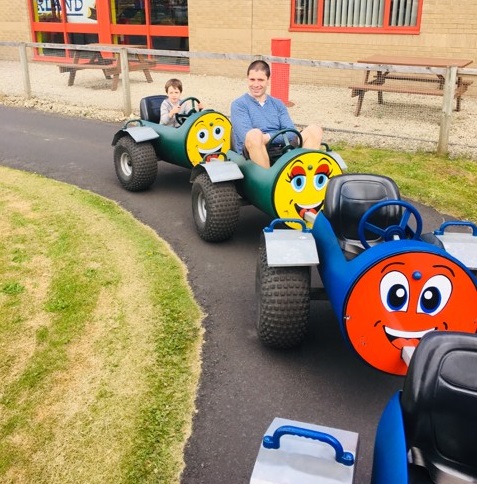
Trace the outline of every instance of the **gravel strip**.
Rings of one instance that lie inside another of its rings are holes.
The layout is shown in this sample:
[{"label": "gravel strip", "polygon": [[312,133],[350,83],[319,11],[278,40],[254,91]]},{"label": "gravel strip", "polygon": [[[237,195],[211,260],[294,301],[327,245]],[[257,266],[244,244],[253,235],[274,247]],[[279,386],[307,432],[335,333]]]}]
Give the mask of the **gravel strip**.
[{"label": "gravel strip", "polygon": [[[342,140],[352,145],[367,145],[382,148],[395,148],[407,151],[435,151],[437,147],[442,98],[438,97],[401,94],[386,94],[385,105],[378,105],[376,93],[367,93],[360,117],[353,116],[357,98],[352,98],[348,88],[305,85],[291,85],[289,90],[290,114],[299,127],[316,122],[325,128],[325,141],[332,144]],[[123,102],[121,83],[117,91],[111,91],[111,81],[103,78],[100,71],[78,71],[74,86],[67,86],[68,74],[60,73],[57,65],[33,62],[29,64],[32,99],[23,98],[23,83],[20,63],[13,61],[0,61],[0,103],[12,106],[19,106],[68,115],[92,118],[120,124],[125,120],[122,110]],[[154,83],[147,83],[142,72],[130,72],[131,99],[133,110],[132,118],[138,117],[140,99],[146,96],[163,93],[166,80],[171,77],[180,77],[184,86],[184,97],[191,96],[199,98],[204,105],[229,116],[231,101],[246,90],[245,79],[151,71]],[[477,160],[477,99],[467,97],[462,100],[462,110],[454,113],[449,142],[450,156],[465,155]]]}]

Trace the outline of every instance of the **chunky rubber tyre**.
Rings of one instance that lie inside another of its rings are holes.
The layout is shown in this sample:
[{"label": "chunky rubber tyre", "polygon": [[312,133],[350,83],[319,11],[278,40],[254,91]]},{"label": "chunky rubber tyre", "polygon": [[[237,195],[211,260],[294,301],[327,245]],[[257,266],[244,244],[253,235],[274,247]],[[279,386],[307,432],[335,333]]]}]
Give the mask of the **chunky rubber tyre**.
[{"label": "chunky rubber tyre", "polygon": [[195,179],[192,186],[192,208],[193,216],[197,231],[200,237],[206,241],[211,242],[218,242],[227,240],[232,237],[238,224],[240,207],[239,197],[233,182],[228,182],[212,183],[206,173],[201,173]]},{"label": "chunky rubber tyre", "polygon": [[122,186],[127,190],[133,192],[142,191],[148,189],[156,180],[158,168],[158,161],[152,144],[149,142],[136,143],[130,136],[123,136],[116,144],[114,150],[114,161],[116,174]]},{"label": "chunky rubber tyre", "polygon": [[257,323],[257,333],[260,340],[264,345],[279,349],[289,349],[300,345],[306,337],[309,325],[310,307],[311,271],[309,267],[268,267],[266,250],[264,242],[260,244],[256,272],[256,293],[258,306]]}]

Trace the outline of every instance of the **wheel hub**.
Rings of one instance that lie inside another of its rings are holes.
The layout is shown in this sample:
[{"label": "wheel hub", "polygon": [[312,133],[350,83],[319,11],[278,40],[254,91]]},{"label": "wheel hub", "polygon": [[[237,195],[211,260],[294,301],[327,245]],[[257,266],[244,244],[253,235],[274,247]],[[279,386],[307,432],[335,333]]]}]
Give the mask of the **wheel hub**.
[{"label": "wheel hub", "polygon": [[197,202],[197,213],[202,223],[205,223],[207,219],[207,211],[205,198],[202,193],[198,195]]},{"label": "wheel hub", "polygon": [[122,153],[120,159],[120,163],[121,169],[125,176],[130,177],[132,174],[132,165],[130,157],[127,153]]}]

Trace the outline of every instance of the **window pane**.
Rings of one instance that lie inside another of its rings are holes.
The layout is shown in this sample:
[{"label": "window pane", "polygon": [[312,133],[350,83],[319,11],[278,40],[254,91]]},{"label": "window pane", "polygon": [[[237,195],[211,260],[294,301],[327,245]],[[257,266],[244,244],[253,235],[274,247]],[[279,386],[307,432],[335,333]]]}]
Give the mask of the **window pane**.
[{"label": "window pane", "polygon": [[123,45],[137,45],[146,47],[147,45],[147,40],[146,36],[142,35],[125,35],[119,34],[121,35],[113,35],[113,42],[114,44]]},{"label": "window pane", "polygon": [[97,23],[96,0],[65,0],[67,18],[67,22],[72,23]]},{"label": "window pane", "polygon": [[383,23],[384,7],[385,0],[325,0],[323,19],[323,25],[331,27],[382,27]]},{"label": "window pane", "polygon": [[394,0],[391,5],[389,23],[390,26],[415,26],[417,21],[418,0]]},{"label": "window pane", "polygon": [[[295,7],[296,23],[306,25],[313,24],[317,24],[317,6],[318,0],[296,0]],[[325,7],[328,2],[331,0],[325,0]]]},{"label": "window pane", "polygon": [[[54,32],[35,32],[36,42],[41,43],[64,44],[64,38],[62,33]],[[37,53],[41,56],[46,56],[65,57],[65,49],[45,48],[39,48]]]},{"label": "window pane", "polygon": [[[160,50],[187,51],[189,50],[189,39],[186,37],[152,37],[152,48]],[[178,65],[189,66],[189,58],[185,57],[163,56],[156,56],[156,62],[163,65]]]},{"label": "window pane", "polygon": [[112,23],[122,24],[145,25],[145,17],[144,0],[113,0],[111,7]]},{"label": "window pane", "polygon": [[36,0],[33,5],[34,9],[35,16],[35,20],[42,22],[61,22],[61,8],[59,0]]},{"label": "window pane", "polygon": [[91,43],[97,43],[99,42],[97,34],[81,33],[71,33],[67,35],[69,39],[68,43],[70,44],[83,45]]},{"label": "window pane", "polygon": [[187,0],[151,0],[151,24],[156,25],[188,25],[188,19]]}]

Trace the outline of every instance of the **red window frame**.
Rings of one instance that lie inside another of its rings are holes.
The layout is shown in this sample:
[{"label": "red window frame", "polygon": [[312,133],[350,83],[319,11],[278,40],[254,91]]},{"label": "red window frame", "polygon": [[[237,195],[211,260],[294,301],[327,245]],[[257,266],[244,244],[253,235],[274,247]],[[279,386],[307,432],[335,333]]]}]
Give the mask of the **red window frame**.
[{"label": "red window frame", "polygon": [[295,22],[296,16],[296,0],[291,1],[290,31],[320,32],[339,33],[390,34],[419,34],[420,30],[423,2],[425,0],[419,0],[416,22],[416,26],[390,26],[389,22],[392,0],[384,0],[385,2],[382,27],[372,27],[324,26],[322,22],[324,11],[324,0],[316,0],[317,4],[317,24],[300,24]]}]

